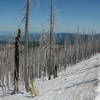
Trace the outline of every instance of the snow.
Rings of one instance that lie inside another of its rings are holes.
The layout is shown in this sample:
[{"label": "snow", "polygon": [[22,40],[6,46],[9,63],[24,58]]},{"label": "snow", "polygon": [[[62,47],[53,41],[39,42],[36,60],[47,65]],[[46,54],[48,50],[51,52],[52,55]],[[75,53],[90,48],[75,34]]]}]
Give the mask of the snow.
[{"label": "snow", "polygon": [[0,100],[100,100],[100,73],[99,75],[100,69],[100,54],[96,54],[95,56],[87,60],[85,60],[73,66],[70,66],[63,71],[59,73],[58,78],[50,80],[48,81],[45,77],[45,80],[39,79],[35,80],[36,91],[37,89],[39,92],[38,96],[34,98],[31,97],[30,94],[25,92],[24,89],[20,89],[21,93],[20,93],[13,95],[9,94],[5,94],[5,96],[1,96],[3,94],[1,90],[0,94]]},{"label": "snow", "polygon": [[[98,82],[96,90],[96,95],[95,100],[100,100],[100,70],[98,70]],[[100,61],[96,63],[99,63],[100,66]]]}]

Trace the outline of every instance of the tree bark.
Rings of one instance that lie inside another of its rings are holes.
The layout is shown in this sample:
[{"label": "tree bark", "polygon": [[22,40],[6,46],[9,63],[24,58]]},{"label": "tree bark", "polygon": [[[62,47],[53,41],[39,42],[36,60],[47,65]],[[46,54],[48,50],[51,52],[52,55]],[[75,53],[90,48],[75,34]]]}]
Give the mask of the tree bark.
[{"label": "tree bark", "polygon": [[27,4],[26,13],[26,17],[25,30],[25,49],[24,47],[25,51],[25,61],[24,74],[25,87],[27,92],[29,91],[29,87],[28,76],[28,71],[27,73],[28,67],[28,30],[29,16],[29,12],[30,4],[30,0],[27,0]]},{"label": "tree bark", "polygon": [[15,38],[15,65],[14,78],[14,93],[19,91],[18,87],[19,73],[19,49],[20,35],[21,31],[22,30],[18,29],[18,33],[16,37]]}]

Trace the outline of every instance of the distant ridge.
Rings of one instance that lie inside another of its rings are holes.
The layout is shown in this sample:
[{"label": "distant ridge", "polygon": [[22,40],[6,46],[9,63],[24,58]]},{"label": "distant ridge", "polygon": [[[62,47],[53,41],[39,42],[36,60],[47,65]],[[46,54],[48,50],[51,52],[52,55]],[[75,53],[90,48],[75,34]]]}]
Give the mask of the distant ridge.
[{"label": "distant ridge", "polygon": [[[53,36],[55,36],[56,43],[59,44],[64,44],[65,40],[66,39],[68,43],[69,43],[73,44],[75,39],[76,35],[75,33],[57,33]],[[29,41],[39,41],[41,34],[42,33],[32,33],[34,34],[30,33],[29,36]],[[0,43],[3,43],[8,42],[8,36],[6,35],[1,35],[0,38]],[[82,35],[84,34],[82,34],[77,35],[79,36],[79,42],[81,37],[82,40],[84,38],[86,40],[89,38],[87,37],[92,35],[90,34],[91,35],[87,34]],[[10,35],[10,42],[12,42],[13,43],[15,38],[14,35]],[[94,35],[96,39],[100,39],[100,34],[96,34]],[[21,42],[24,42],[24,35],[22,35],[21,38]],[[49,34],[47,34],[47,35],[49,39]]]}]

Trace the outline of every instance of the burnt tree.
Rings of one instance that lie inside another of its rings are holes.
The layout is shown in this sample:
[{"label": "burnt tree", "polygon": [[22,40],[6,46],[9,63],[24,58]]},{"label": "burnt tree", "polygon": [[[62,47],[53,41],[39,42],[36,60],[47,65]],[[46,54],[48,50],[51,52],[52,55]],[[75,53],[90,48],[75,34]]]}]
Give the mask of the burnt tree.
[{"label": "burnt tree", "polygon": [[14,78],[14,92],[18,92],[18,87],[19,73],[19,47],[20,37],[21,31],[22,30],[18,29],[18,32],[15,38],[15,65]]},{"label": "burnt tree", "polygon": [[53,71],[54,77],[55,79],[57,77],[58,65],[56,63]]}]

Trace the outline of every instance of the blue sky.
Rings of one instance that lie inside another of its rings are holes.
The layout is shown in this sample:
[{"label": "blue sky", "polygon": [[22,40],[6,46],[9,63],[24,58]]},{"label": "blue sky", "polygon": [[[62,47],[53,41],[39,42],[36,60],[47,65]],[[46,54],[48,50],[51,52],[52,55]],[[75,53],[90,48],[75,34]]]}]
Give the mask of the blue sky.
[{"label": "blue sky", "polygon": [[[67,26],[69,26],[70,33],[71,32],[76,32],[77,25],[81,26],[80,27],[80,31],[82,31],[84,27],[86,30],[89,29],[87,28],[96,30],[96,32],[100,32],[100,0],[54,0],[54,4],[52,5],[56,5],[57,10],[56,19],[55,32],[66,32],[67,30]],[[27,0],[0,0],[0,32],[4,32],[2,31],[9,32],[16,32],[17,29],[21,21],[25,15],[25,9],[22,13],[21,10],[21,9],[25,7],[26,1]],[[44,24],[44,27],[47,32],[49,29],[49,6],[50,0],[38,0],[38,4],[36,0],[31,0],[30,20],[29,29],[30,32],[40,32],[42,24]],[[22,31],[24,31],[24,22],[21,26]]]}]

